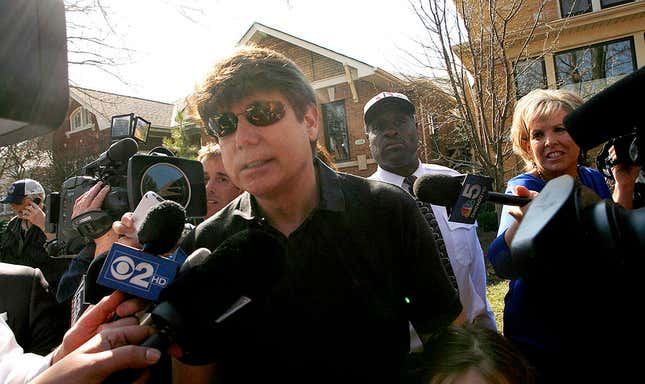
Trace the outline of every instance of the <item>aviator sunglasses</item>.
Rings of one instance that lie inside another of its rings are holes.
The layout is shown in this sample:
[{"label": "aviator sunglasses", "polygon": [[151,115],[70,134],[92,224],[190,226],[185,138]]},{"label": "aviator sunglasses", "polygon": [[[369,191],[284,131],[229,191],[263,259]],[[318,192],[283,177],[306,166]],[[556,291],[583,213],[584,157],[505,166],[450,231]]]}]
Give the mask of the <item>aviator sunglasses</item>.
[{"label": "aviator sunglasses", "polygon": [[219,113],[214,115],[208,119],[208,123],[207,130],[210,135],[218,138],[222,138],[235,132],[237,128],[239,115],[243,115],[249,123],[255,126],[260,127],[268,126],[277,122],[283,118],[285,114],[285,105],[279,101],[255,101],[247,106],[242,112],[238,113],[229,112]]}]

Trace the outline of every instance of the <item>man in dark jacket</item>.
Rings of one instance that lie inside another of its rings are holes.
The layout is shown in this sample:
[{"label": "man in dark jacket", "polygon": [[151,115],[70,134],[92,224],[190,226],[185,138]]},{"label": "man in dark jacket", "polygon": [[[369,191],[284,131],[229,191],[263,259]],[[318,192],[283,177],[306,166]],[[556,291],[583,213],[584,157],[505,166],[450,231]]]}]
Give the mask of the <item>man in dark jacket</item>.
[{"label": "man in dark jacket", "polygon": [[9,188],[6,196],[0,203],[9,204],[16,215],[9,222],[5,231],[0,236],[0,262],[27,266],[40,269],[51,287],[55,288],[62,272],[66,269],[67,261],[50,259],[45,247],[46,241],[53,239],[56,235],[45,232],[45,213],[43,209],[44,205],[45,191],[40,183],[31,179],[24,179],[14,182]]},{"label": "man in dark jacket", "polygon": [[65,332],[69,325],[69,308],[65,305],[58,304],[50,291],[49,287],[42,274],[38,269],[22,266],[0,263],[0,314],[5,314],[7,323],[15,335],[18,343],[25,351],[45,355],[60,343]]}]

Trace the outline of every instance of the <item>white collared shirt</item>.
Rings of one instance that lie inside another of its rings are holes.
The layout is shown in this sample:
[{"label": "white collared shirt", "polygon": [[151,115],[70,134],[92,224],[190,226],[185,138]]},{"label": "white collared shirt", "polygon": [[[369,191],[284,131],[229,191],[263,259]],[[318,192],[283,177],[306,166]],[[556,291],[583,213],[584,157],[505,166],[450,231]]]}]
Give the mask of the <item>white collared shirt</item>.
[{"label": "white collared shirt", "polygon": [[[496,324],[494,318],[494,314],[486,297],[486,270],[483,252],[477,234],[477,224],[468,224],[449,222],[446,207],[431,205],[434,214],[437,220],[457,282],[461,302],[468,322],[472,322],[475,319],[488,328],[496,330]],[[440,174],[452,176],[457,176],[461,174],[453,169],[438,165],[420,163],[413,175],[417,178],[427,174]],[[385,170],[379,166],[374,174],[367,178],[382,181],[401,187],[407,191],[409,186],[404,185],[404,177]]]},{"label": "white collared shirt", "polygon": [[6,322],[6,312],[0,315],[0,384],[22,384],[30,382],[39,374],[50,366],[51,358],[51,354],[47,356],[42,356],[31,353],[24,353],[22,348],[17,343],[13,332]]}]

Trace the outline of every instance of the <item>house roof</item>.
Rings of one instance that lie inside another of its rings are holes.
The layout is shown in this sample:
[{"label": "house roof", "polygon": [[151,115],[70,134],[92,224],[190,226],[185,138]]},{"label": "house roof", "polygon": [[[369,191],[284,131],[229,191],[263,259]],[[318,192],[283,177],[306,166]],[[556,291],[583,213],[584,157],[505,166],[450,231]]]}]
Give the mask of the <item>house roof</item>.
[{"label": "house roof", "polygon": [[175,107],[173,104],[157,101],[122,95],[77,87],[70,87],[70,96],[95,115],[98,121],[99,129],[104,129],[110,127],[112,116],[133,113],[151,122],[152,127],[169,129],[173,124],[174,111]]},{"label": "house roof", "polygon": [[300,47],[314,52],[356,69],[359,78],[375,74],[387,78],[392,81],[402,81],[399,78],[383,70],[358,60],[310,42],[273,28],[267,26],[257,22],[254,22],[237,44],[243,45],[253,41],[255,36],[269,35],[279,39],[283,40]]}]

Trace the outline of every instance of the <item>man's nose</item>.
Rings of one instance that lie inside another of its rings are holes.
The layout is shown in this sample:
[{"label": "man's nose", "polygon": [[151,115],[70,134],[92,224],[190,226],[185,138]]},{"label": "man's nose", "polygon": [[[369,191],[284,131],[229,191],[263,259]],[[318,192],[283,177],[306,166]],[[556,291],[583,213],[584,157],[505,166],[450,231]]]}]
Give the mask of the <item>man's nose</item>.
[{"label": "man's nose", "polygon": [[211,179],[207,182],[206,186],[206,190],[209,192],[211,192],[215,191],[215,184],[213,179]]},{"label": "man's nose", "polygon": [[247,121],[245,117],[240,117],[238,121],[237,128],[235,134],[235,143],[238,148],[242,148],[245,146],[250,145],[257,144],[259,140],[260,134],[258,127],[255,126]]}]

